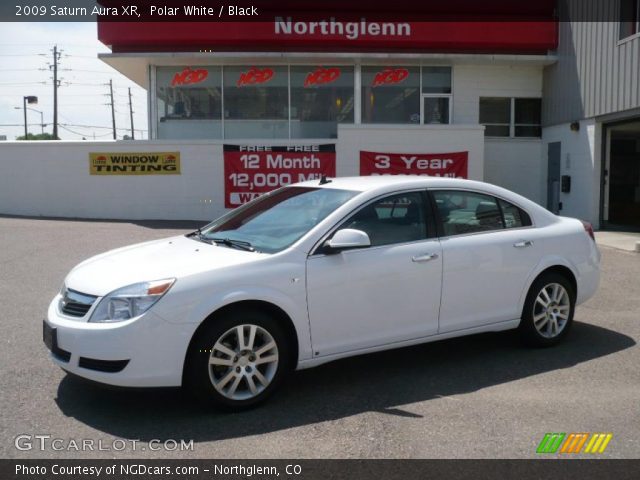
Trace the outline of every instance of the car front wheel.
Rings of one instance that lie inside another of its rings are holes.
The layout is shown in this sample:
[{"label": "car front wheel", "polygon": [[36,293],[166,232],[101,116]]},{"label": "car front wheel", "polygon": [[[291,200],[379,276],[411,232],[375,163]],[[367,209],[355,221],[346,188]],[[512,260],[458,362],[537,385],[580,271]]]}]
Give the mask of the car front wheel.
[{"label": "car front wheel", "polygon": [[265,400],[277,387],[290,369],[290,352],[286,336],[279,323],[269,316],[259,311],[241,311],[212,319],[198,335],[191,347],[185,378],[189,387],[198,398],[210,404],[232,410],[242,410],[253,406]]},{"label": "car front wheel", "polygon": [[572,284],[563,276],[556,273],[547,273],[539,277],[532,285],[526,299],[519,329],[523,339],[528,345],[542,347],[556,345],[567,335],[572,324],[575,306],[575,294]]}]

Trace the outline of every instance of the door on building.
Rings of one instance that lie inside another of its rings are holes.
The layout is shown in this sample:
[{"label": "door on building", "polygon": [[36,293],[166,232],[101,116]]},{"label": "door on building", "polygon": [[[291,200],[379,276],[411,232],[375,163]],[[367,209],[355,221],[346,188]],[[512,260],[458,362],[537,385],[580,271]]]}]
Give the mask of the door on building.
[{"label": "door on building", "polygon": [[548,159],[547,182],[547,209],[553,213],[558,214],[560,210],[560,188],[561,166],[561,142],[548,143]]},{"label": "door on building", "polygon": [[608,127],[607,132],[609,136],[607,144],[605,175],[606,182],[605,189],[606,198],[603,215],[607,227],[634,230],[640,230],[640,120],[636,121],[617,124]]}]

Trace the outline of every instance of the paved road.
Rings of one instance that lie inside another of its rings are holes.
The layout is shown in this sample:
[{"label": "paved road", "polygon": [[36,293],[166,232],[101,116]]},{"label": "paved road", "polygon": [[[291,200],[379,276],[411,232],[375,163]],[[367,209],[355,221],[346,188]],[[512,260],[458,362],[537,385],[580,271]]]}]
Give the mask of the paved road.
[{"label": "paved road", "polygon": [[[510,333],[488,334],[349,359],[295,374],[284,390],[263,407],[249,412],[231,415],[207,411],[193,404],[180,390],[127,391],[103,389],[68,377],[50,362],[41,340],[41,319],[70,267],[89,256],[114,247],[186,231],[188,224],[93,222],[8,218],[0,217],[0,324],[2,328],[0,355],[0,404],[1,457],[204,458],[244,457],[435,458],[488,457],[531,458],[545,432],[612,432],[614,436],[604,456],[640,458],[640,348],[640,255],[603,248],[603,279],[598,295],[578,309],[570,341],[554,349],[530,350],[521,348]],[[114,439],[194,439],[192,452],[132,451],[129,443],[125,451],[19,451],[14,448],[14,436],[24,433],[62,438],[67,448],[70,440],[91,439],[109,449]]]}]

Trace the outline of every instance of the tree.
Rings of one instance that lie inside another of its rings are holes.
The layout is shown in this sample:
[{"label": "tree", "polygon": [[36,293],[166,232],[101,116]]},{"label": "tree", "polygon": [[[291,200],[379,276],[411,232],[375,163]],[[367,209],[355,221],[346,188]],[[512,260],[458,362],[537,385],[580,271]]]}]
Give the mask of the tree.
[{"label": "tree", "polygon": [[[56,138],[50,133],[36,134],[29,133],[27,136],[26,140],[59,140]],[[25,140],[25,136],[24,135],[16,138],[16,140]]]}]

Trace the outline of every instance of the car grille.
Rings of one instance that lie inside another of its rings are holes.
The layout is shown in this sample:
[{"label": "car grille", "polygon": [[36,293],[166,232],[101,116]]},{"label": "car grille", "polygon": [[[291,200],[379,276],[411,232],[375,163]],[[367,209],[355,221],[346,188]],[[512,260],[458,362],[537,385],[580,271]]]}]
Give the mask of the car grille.
[{"label": "car grille", "polygon": [[75,317],[84,317],[87,313],[97,298],[98,297],[85,294],[69,289],[65,289],[63,296],[60,302],[60,309],[63,314]]},{"label": "car grille", "polygon": [[116,373],[122,371],[128,364],[130,360],[119,360],[113,361],[88,358],[84,357],[80,357],[79,362],[79,367],[92,370],[103,372],[112,373]]}]

